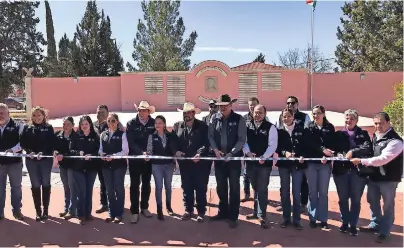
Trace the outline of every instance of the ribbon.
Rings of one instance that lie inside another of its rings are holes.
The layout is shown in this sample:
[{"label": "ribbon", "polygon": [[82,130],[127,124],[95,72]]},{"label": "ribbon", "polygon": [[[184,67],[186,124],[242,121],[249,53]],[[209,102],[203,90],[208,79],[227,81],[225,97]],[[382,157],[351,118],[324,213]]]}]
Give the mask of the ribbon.
[{"label": "ribbon", "polygon": [[[62,158],[67,158],[82,159],[86,158],[95,159],[111,158],[112,159],[146,159],[144,158],[153,159],[165,159],[188,160],[193,160],[196,158],[190,157],[180,157],[168,156],[146,155],[135,155],[117,156],[113,155],[109,156],[97,156],[93,155],[85,156],[70,156],[67,155]],[[287,161],[298,161],[301,159],[296,157],[290,158],[281,157],[275,158],[271,157],[267,158],[253,157],[230,157],[226,158],[224,157],[220,158],[214,157],[199,157],[198,160],[222,161],[255,161],[264,160]],[[348,161],[350,160],[343,157],[327,157],[323,158],[304,158],[301,160],[308,161],[318,161],[322,160],[333,161]],[[0,157],[13,157],[30,158],[32,155],[19,153],[0,152]],[[52,158],[55,156],[49,155],[41,155],[40,158]],[[33,157],[37,157],[36,153]]]}]

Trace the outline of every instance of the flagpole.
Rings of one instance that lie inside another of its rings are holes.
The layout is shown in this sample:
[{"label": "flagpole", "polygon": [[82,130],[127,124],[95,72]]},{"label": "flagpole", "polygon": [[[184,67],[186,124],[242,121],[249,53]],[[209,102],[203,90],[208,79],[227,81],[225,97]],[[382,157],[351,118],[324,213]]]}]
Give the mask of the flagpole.
[{"label": "flagpole", "polygon": [[310,103],[311,109],[313,106],[313,82],[314,64],[314,25],[314,5],[311,10],[311,45],[310,64],[310,78],[311,76],[310,83]]}]

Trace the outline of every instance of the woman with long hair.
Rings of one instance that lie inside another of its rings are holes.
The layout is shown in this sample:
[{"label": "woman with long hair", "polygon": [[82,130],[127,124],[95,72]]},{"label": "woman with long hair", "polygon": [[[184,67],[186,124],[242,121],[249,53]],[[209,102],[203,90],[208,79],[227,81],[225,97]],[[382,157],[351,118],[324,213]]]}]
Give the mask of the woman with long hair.
[{"label": "woman with long hair", "polygon": [[100,136],[100,143],[99,154],[104,157],[104,161],[102,171],[106,186],[109,209],[109,216],[105,221],[110,222],[120,223],[123,217],[125,196],[124,180],[127,169],[127,159],[116,158],[112,158],[109,156],[126,156],[129,152],[127,137],[125,132],[118,128],[119,122],[120,124],[118,115],[114,113],[109,113],[107,120],[108,130],[102,132]]},{"label": "woman with long hair", "polygon": [[67,158],[62,157],[65,155],[69,155],[69,148],[71,140],[73,139],[75,134],[74,127],[74,119],[70,116],[63,119],[63,129],[55,132],[55,136],[56,136],[54,156],[58,163],[60,176],[63,185],[64,191],[64,196],[65,200],[64,211],[58,215],[67,219],[77,216],[77,210],[76,206],[77,202],[77,193],[74,189],[73,179],[71,174],[68,168],[73,164],[74,160]]},{"label": "woman with long hair", "polygon": [[[307,144],[309,137],[308,129],[305,129],[303,125],[299,125],[295,123],[294,114],[292,110],[286,107],[282,112],[278,130],[278,144],[277,151],[279,157],[292,158],[299,158],[299,161],[293,160],[283,160],[277,161],[276,165],[279,169],[279,173],[281,182],[281,203],[283,211],[283,216],[284,220],[281,224],[282,229],[292,224],[291,217],[291,213],[293,213],[293,224],[296,229],[300,230],[302,229],[301,220],[301,187],[307,167],[307,163],[302,158],[307,156]],[[292,191],[293,205],[291,204],[290,195],[290,178],[292,178]]]},{"label": "woman with long hair", "polygon": [[36,212],[36,221],[47,220],[48,218],[48,212],[51,190],[51,172],[53,164],[53,160],[50,158],[43,158],[40,156],[45,155],[52,156],[54,151],[55,137],[53,126],[49,124],[48,125],[46,111],[43,107],[33,107],[31,114],[29,123],[24,128],[21,134],[20,141],[21,148],[30,156],[26,160],[26,165],[30,179],[32,195]]},{"label": "woman with long hair", "polygon": [[308,212],[311,228],[315,228],[317,225],[316,220],[320,221],[321,228],[328,229],[328,192],[332,166],[330,160],[326,160],[325,157],[334,157],[335,137],[335,127],[327,119],[325,115],[325,109],[322,105],[317,105],[312,108],[313,121],[309,124],[308,128],[310,132],[309,145],[309,152],[310,157],[322,159],[319,161],[308,161],[307,176],[309,191],[309,199]]},{"label": "woman with long hair", "polygon": [[[170,216],[174,215],[171,205],[172,190],[171,186],[173,174],[176,169],[174,159],[152,159],[152,172],[155,183],[155,195],[157,206],[157,216],[159,220],[164,220],[164,216],[162,208],[162,189],[164,185],[166,196],[166,207],[167,211]],[[166,156],[174,156],[177,152],[177,136],[174,134],[167,131],[166,126],[166,120],[164,116],[160,115],[155,117],[155,133],[149,135],[147,147],[147,155]],[[145,160],[150,161],[147,157]]]},{"label": "woman with long hair", "polygon": [[77,214],[81,225],[83,225],[85,221],[89,221],[93,219],[91,214],[92,210],[92,205],[93,187],[97,174],[99,162],[95,159],[88,158],[87,156],[94,156],[98,155],[100,139],[94,128],[91,118],[87,115],[80,117],[78,130],[76,136],[70,144],[70,154],[78,156],[85,156],[85,158],[75,159],[75,160],[70,169],[72,173],[75,189],[78,193],[78,197]]}]

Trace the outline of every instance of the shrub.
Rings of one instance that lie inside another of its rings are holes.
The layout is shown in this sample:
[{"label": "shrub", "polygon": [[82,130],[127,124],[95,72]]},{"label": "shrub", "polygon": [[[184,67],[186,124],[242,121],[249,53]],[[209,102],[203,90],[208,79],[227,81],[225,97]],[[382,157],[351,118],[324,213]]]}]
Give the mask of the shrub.
[{"label": "shrub", "polygon": [[389,114],[391,123],[396,132],[397,132],[402,135],[403,135],[403,82],[401,82],[395,85],[394,84],[394,89],[395,95],[393,100],[389,102],[388,103],[384,108],[383,110]]}]

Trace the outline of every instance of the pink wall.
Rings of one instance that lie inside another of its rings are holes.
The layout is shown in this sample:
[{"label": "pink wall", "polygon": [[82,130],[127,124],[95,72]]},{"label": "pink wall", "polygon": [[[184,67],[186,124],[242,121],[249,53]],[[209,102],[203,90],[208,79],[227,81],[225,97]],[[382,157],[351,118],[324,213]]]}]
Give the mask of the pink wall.
[{"label": "pink wall", "polygon": [[[206,61],[196,66],[192,71],[178,72],[123,73],[118,77],[81,77],[76,84],[72,78],[32,78],[32,106],[40,105],[50,110],[49,114],[51,118],[69,115],[78,115],[86,113],[94,113],[97,105],[106,104],[113,111],[134,111],[133,104],[145,100],[156,107],[157,111],[172,111],[181,106],[167,106],[167,76],[172,75],[183,75],[186,81],[185,92],[185,100],[193,102],[198,108],[207,109],[207,105],[199,101],[197,97],[216,98],[222,93],[230,94],[234,98],[239,97],[238,86],[238,76],[242,73],[257,74],[258,97],[268,110],[281,110],[285,105],[286,96],[293,95],[299,98],[301,110],[310,109],[310,78],[305,70],[262,70],[237,71],[233,70],[223,63],[218,61]],[[370,116],[374,113],[381,110],[385,102],[391,100],[393,96],[393,90],[392,86],[402,80],[402,72],[366,73],[365,79],[360,80],[360,73],[317,74],[313,75],[313,104],[323,104],[327,110],[340,112],[350,108],[356,108],[363,116]],[[281,90],[265,91],[260,90],[262,85],[262,73],[280,72],[282,79]],[[159,94],[149,94],[145,92],[144,80],[146,75],[162,75],[164,92]],[[217,78],[217,92],[205,92],[205,79],[211,76]],[[247,110],[247,105],[234,104],[235,110]],[[202,70],[211,67],[220,68],[221,72],[217,70]]]},{"label": "pink wall", "polygon": [[387,102],[394,98],[394,85],[403,81],[403,72],[366,72],[364,79],[359,78],[361,73],[357,72],[350,72],[348,73],[338,73],[314,74],[313,79],[313,105],[322,104],[326,109],[338,112],[342,112],[349,108],[358,110],[361,116],[371,117],[377,112],[381,111]]}]

